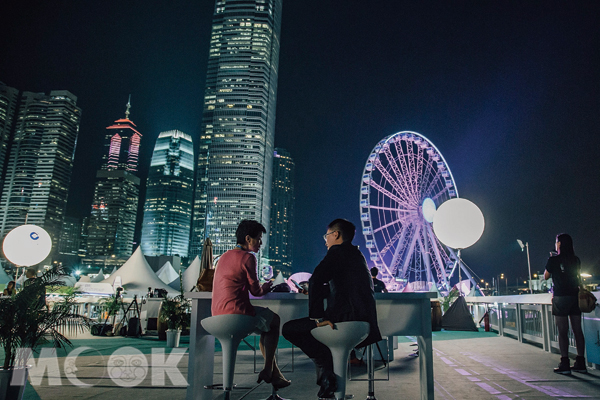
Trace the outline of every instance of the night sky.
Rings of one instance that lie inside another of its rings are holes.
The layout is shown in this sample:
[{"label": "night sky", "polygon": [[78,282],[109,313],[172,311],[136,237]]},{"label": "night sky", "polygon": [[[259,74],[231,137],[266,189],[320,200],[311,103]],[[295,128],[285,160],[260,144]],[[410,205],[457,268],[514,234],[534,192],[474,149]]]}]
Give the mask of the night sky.
[{"label": "night sky", "polygon": [[[364,248],[359,219],[359,185],[366,158],[379,140],[398,131],[413,130],[427,137],[437,146],[452,170],[460,196],[477,203],[486,218],[486,229],[480,241],[462,253],[466,262],[482,279],[505,273],[511,284],[527,275],[527,260],[515,239],[530,242],[532,271],[542,271],[557,232],[571,233],[584,271],[600,274],[599,218],[600,186],[600,3],[596,1],[424,1],[284,1],[277,105],[276,146],[289,150],[297,165],[296,196],[295,269],[310,272],[327,251],[321,236],[332,218],[350,218],[360,229],[355,242]],[[105,126],[124,116],[127,95],[131,94],[131,117],[143,135],[140,175],[146,176],[154,143],[160,131],[178,129],[198,138],[214,1],[62,1],[42,2],[23,0],[2,5],[3,22],[0,26],[0,81],[21,90],[45,92],[65,89],[74,92],[83,111],[67,215],[82,217],[90,213],[95,173],[100,165]]]}]

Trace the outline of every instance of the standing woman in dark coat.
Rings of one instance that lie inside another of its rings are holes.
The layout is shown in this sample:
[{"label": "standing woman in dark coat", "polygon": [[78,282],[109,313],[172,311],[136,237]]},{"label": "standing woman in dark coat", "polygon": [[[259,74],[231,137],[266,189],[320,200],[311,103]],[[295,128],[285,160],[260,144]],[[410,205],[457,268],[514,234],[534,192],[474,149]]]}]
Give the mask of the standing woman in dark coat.
[{"label": "standing woman in dark coat", "polygon": [[[561,359],[559,366],[553,370],[556,374],[571,374],[571,370],[582,373],[586,373],[585,356],[585,342],[581,322],[581,312],[578,305],[578,293],[580,281],[580,260],[574,253],[572,237],[564,233],[556,236],[556,249],[557,255],[549,258],[545,268],[544,278],[548,279],[552,276],[553,284],[552,313],[556,321]],[[574,364],[571,368],[568,356],[569,338],[568,339],[569,319],[576,343],[577,356]]]}]

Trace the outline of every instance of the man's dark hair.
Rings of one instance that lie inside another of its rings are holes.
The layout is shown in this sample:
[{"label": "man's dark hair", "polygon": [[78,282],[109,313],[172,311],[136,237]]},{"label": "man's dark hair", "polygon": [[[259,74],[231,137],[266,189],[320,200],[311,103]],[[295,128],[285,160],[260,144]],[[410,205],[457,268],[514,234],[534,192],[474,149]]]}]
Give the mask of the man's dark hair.
[{"label": "man's dark hair", "polygon": [[37,277],[37,270],[34,268],[27,268],[25,272],[26,277],[29,278],[33,278]]},{"label": "man's dark hair", "polygon": [[343,242],[352,241],[355,235],[355,231],[356,229],[354,224],[349,221],[345,219],[337,219],[328,224],[328,229],[332,231],[336,231],[340,232]]},{"label": "man's dark hair", "polygon": [[254,220],[242,220],[238,226],[236,232],[236,236],[237,244],[243,245],[246,244],[245,238],[248,235],[253,238],[257,238],[261,233],[266,233],[265,227],[260,223]]},{"label": "man's dark hair", "polygon": [[379,269],[376,267],[372,267],[370,270],[371,276],[373,277],[377,277],[378,273],[379,273]]}]

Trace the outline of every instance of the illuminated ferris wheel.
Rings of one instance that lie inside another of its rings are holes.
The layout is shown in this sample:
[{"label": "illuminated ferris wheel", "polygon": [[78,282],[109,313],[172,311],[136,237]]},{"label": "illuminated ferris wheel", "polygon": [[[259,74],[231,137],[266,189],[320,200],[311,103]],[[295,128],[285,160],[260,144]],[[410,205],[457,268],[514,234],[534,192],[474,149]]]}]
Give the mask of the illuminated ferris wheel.
[{"label": "illuminated ferris wheel", "polygon": [[371,261],[379,268],[389,286],[396,284],[396,289],[401,289],[409,281],[415,290],[425,290],[433,283],[441,290],[449,290],[449,279],[456,265],[457,258],[453,250],[441,244],[433,232],[432,224],[434,211],[445,201],[458,196],[456,185],[449,167],[442,155],[432,142],[418,133],[405,131],[386,137],[377,144],[369,156],[363,172],[360,191],[360,204],[362,228]]}]

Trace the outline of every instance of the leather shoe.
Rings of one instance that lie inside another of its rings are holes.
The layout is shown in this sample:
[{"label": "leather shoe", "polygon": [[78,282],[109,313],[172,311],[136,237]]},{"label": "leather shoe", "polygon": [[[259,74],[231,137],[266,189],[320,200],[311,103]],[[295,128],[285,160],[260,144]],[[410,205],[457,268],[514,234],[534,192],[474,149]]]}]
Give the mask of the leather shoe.
[{"label": "leather shoe", "polygon": [[321,386],[317,396],[320,398],[334,398],[337,388],[336,375],[331,371],[324,371],[321,378]]}]

